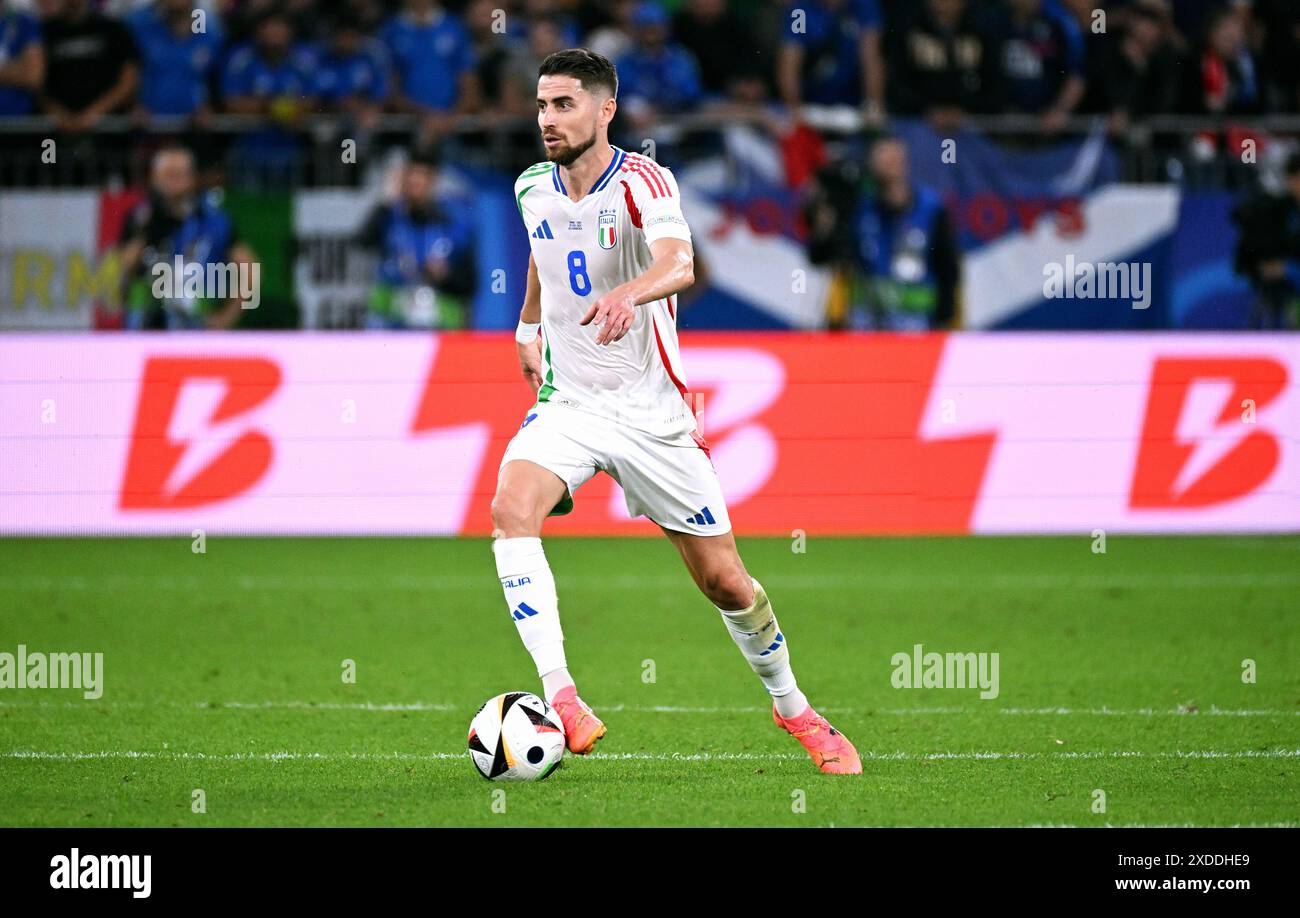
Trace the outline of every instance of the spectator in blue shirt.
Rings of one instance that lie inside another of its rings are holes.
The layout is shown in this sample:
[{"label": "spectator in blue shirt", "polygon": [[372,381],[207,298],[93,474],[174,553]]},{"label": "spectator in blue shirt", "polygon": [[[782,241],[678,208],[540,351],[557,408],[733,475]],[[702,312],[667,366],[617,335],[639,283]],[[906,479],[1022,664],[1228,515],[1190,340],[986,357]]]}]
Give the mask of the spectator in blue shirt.
[{"label": "spectator in blue shirt", "polygon": [[238,323],[243,303],[236,293],[223,300],[212,296],[193,298],[168,298],[155,295],[156,265],[172,266],[179,255],[185,265],[197,264],[207,266],[237,264],[249,267],[256,256],[239,238],[232,223],[212,195],[204,195],[198,187],[193,155],[187,148],[172,146],[158,150],[151,161],[149,196],[130,212],[116,249],[125,296],[126,327],[132,330],[230,328]]},{"label": "spectator in blue shirt", "polygon": [[318,57],[316,76],[316,95],[328,110],[352,114],[363,127],[372,128],[389,94],[389,63],[387,53],[381,43],[365,35],[360,18],[346,11],[334,16],[332,33]]},{"label": "spectator in blue shirt", "polygon": [[460,113],[474,110],[479,106],[480,93],[476,71],[477,62],[469,33],[458,17],[447,11],[434,0],[406,0],[404,11],[382,27],[380,36],[392,60],[394,79],[393,105],[397,110],[420,113],[426,116],[425,133],[436,133],[451,127]]},{"label": "spectator in blue shirt", "polygon": [[402,168],[396,200],[377,205],[360,233],[361,245],[378,251],[380,258],[376,281],[370,297],[366,326],[373,329],[429,329],[466,328],[470,323],[470,301],[476,285],[476,265],[472,224],[464,206],[443,206],[435,199],[439,161],[436,151],[418,151]]},{"label": "spectator in blue shirt", "polygon": [[818,172],[807,208],[809,260],[816,264],[827,264],[835,271],[827,318],[829,327],[859,330],[920,331],[950,327],[958,313],[957,291],[960,274],[960,258],[950,217],[939,193],[911,180],[906,146],[895,138],[885,138],[874,144],[869,157],[869,176],[863,174],[862,164],[850,161],[831,161]]},{"label": "spectator in blue shirt", "polygon": [[5,0],[0,0],[0,116],[31,114],[35,109],[35,97],[44,81],[45,61],[39,24],[33,17],[7,8]]},{"label": "spectator in blue shirt", "polygon": [[783,26],[784,30],[778,58],[778,88],[783,103],[794,112],[805,104],[862,107],[873,120],[883,114],[885,95],[885,73],[881,49],[882,17],[878,0],[799,0],[787,8]]},{"label": "spectator in blue shirt", "polygon": [[638,131],[645,129],[659,114],[678,112],[689,109],[701,100],[704,92],[698,64],[690,51],[670,39],[670,18],[658,3],[647,1],[638,6],[632,17],[634,45],[615,61],[619,80],[619,101]]},{"label": "spectator in blue shirt", "polygon": [[252,41],[234,48],[224,68],[222,87],[224,105],[232,113],[257,116],[265,123],[260,129],[239,133],[234,142],[234,174],[237,182],[244,184],[277,185],[290,181],[301,163],[303,138],[294,131],[303,116],[317,107],[315,58],[309,47],[295,43],[292,22],[282,11],[271,11],[258,20]]},{"label": "spectator in blue shirt", "polygon": [[1059,130],[1081,101],[1085,91],[1083,38],[1074,20],[1052,0],[1007,0],[1000,15],[996,36],[1001,54],[1001,82],[1005,102],[1010,110],[1042,115],[1044,128],[1050,131]]},{"label": "spectator in blue shirt", "polygon": [[142,78],[138,104],[152,115],[206,115],[209,111],[209,79],[217,65],[222,43],[221,26],[216,16],[204,16],[202,31],[195,31],[194,0],[160,0],[151,8],[140,8],[127,18],[141,56]]},{"label": "spectator in blue shirt", "polygon": [[222,92],[226,108],[235,113],[266,116],[278,123],[291,124],[314,105],[315,83],[315,61],[308,48],[295,44],[292,26],[285,14],[271,11],[258,21],[252,41],[235,49],[228,60],[222,80]]}]

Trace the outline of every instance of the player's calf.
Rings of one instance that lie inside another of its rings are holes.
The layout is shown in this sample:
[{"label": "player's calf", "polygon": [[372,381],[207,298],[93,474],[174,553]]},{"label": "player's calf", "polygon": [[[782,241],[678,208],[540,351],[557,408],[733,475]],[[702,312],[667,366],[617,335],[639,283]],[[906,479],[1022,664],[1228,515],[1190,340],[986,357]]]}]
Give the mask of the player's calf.
[{"label": "player's calf", "polygon": [[756,599],[755,581],[740,567],[708,572],[703,576],[701,586],[702,590],[712,603],[721,610],[743,610],[753,605]]},{"label": "player's calf", "polygon": [[790,664],[788,643],[777,621],[765,591],[759,582],[751,578],[753,601],[748,607],[734,610],[718,608],[729,631],[738,647],[773,698],[773,716],[776,723],[796,738],[809,754],[816,766],[824,773],[861,773],[860,759],[851,742],[812,709],[803,693],[799,690]]},{"label": "player's calf", "polygon": [[789,660],[789,649],[764,589],[759,582],[751,577],[750,582],[753,600],[748,606],[738,609],[718,609],[730,634],[743,655],[775,701],[783,714],[793,716],[802,712],[808,701],[799,690]]}]

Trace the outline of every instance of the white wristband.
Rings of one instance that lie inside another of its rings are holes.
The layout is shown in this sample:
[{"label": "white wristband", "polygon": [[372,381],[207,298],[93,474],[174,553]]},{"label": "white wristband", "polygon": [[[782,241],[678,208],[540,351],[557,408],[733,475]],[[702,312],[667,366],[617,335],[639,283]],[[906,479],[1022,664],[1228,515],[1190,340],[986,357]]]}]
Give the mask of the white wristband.
[{"label": "white wristband", "polygon": [[516,341],[522,344],[532,343],[538,336],[541,323],[526,323],[521,320],[518,324],[515,335]]}]

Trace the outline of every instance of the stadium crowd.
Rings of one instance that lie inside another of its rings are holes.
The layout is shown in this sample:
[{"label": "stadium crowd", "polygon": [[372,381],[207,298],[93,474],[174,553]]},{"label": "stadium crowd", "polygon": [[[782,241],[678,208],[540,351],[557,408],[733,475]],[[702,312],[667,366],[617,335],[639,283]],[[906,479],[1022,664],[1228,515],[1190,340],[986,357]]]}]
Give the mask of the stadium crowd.
[{"label": "stadium crowd", "polygon": [[[781,142],[789,185],[806,187],[805,242],[810,260],[850,279],[828,308],[829,327],[917,329],[960,326],[960,257],[945,204],[909,177],[906,148],[888,140],[850,161],[793,174],[802,127],[837,123],[850,134],[883,137],[892,118],[926,118],[937,130],[951,130],[970,116],[1019,116],[1021,144],[1056,138],[1083,115],[1123,142],[1153,116],[1185,115],[1211,124],[1176,136],[1178,157],[1231,164],[1235,119],[1300,113],[1300,3],[1286,0],[564,0],[0,0],[0,165],[32,155],[32,138],[53,132],[70,143],[72,163],[118,154],[147,163],[150,198],[128,224],[122,245],[131,327],[226,327],[239,319],[229,303],[216,303],[204,313],[176,312],[140,291],[148,255],[167,255],[178,238],[216,239],[216,251],[251,257],[219,208],[195,207],[201,189],[225,182],[266,188],[294,182],[312,145],[336,151],[339,136],[366,140],[397,117],[402,126],[386,143],[418,151],[401,173],[401,191],[376,208],[356,241],[381,262],[363,324],[405,328],[413,311],[434,327],[471,326],[474,239],[455,207],[439,205],[434,189],[438,154],[453,137],[457,154],[473,152],[475,136],[513,137],[510,154],[483,157],[488,166],[505,167],[536,157],[535,90],[539,63],[560,48],[584,45],[611,58],[619,71],[619,110],[610,137],[632,149],[653,136],[670,162],[683,158],[663,126],[695,119],[713,127],[732,119],[755,123]],[[1257,326],[1294,325],[1300,279],[1296,163],[1291,161],[1286,192],[1246,201],[1234,217],[1243,230],[1236,266],[1258,293]],[[242,181],[237,167],[216,180],[202,176],[205,163],[250,164],[257,181]],[[5,119],[22,116],[28,133],[6,129]]]},{"label": "stadium crowd", "polygon": [[966,113],[1020,113],[1038,116],[1048,132],[1076,113],[1109,113],[1118,126],[1149,114],[1245,114],[1300,111],[1300,4],[1281,0],[774,0],[389,0],[0,0],[0,116],[43,113],[65,131],[85,131],[108,113],[203,118],[214,112],[242,113],[286,123],[308,112],[332,112],[367,119],[382,111],[420,113],[435,132],[471,112],[503,117],[531,112],[537,63],[554,49],[583,43],[618,64],[623,112],[635,121],[718,106],[851,106],[870,118],[919,112],[946,123]]}]

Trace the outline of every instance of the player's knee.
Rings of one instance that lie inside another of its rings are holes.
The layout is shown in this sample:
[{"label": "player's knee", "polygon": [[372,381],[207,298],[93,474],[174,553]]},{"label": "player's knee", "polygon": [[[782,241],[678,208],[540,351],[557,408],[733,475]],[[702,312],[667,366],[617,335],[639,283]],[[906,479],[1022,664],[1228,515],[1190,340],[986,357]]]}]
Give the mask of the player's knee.
[{"label": "player's knee", "polygon": [[538,528],[535,509],[530,502],[514,492],[497,493],[492,502],[490,510],[494,531],[499,531],[505,537],[537,535]]},{"label": "player's knee", "polygon": [[729,567],[707,572],[704,578],[704,591],[714,605],[721,609],[730,611],[744,609],[753,603],[755,595],[751,579],[743,569]]}]

